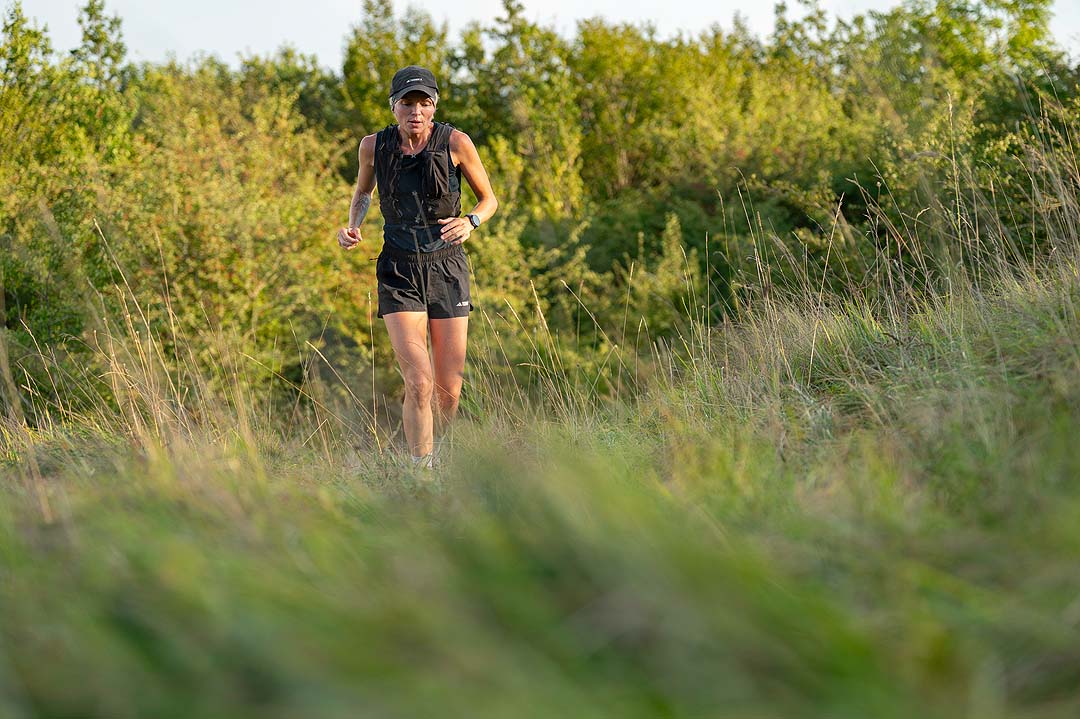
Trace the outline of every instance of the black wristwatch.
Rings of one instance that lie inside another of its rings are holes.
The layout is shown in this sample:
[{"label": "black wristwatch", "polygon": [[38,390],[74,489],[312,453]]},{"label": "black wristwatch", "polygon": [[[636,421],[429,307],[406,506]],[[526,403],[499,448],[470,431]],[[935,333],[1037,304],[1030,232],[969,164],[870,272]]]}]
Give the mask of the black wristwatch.
[{"label": "black wristwatch", "polygon": [[466,215],[472,225],[474,229],[479,227],[481,223],[481,220],[478,215],[471,213]]}]

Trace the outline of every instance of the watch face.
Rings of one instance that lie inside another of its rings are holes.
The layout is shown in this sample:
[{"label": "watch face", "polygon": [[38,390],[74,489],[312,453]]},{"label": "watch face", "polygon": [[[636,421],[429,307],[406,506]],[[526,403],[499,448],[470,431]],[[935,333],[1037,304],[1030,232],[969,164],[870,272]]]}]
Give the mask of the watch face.
[{"label": "watch face", "polygon": [[467,216],[471,223],[474,228],[478,228],[481,223],[479,217],[475,214],[469,214]]}]

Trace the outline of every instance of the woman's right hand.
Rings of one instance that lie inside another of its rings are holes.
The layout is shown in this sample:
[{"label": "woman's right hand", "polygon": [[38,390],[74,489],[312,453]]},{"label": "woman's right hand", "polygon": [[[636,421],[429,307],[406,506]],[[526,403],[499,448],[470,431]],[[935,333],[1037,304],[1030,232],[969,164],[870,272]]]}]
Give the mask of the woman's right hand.
[{"label": "woman's right hand", "polygon": [[340,246],[346,250],[350,250],[357,246],[362,240],[360,229],[359,227],[344,227],[339,229],[337,237]]}]

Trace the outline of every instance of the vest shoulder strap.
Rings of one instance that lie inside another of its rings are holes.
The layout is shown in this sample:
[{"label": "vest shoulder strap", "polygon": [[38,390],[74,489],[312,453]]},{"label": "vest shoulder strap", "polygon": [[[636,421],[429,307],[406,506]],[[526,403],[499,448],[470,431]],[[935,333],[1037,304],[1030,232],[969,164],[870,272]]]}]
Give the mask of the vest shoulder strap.
[{"label": "vest shoulder strap", "polygon": [[387,126],[376,134],[376,152],[386,149],[394,150],[400,145],[400,136],[397,131],[398,127],[396,124]]},{"label": "vest shoulder strap", "polygon": [[428,148],[431,152],[436,152],[444,150],[448,148],[451,135],[454,129],[453,125],[448,123],[436,122],[433,125],[433,135],[429,141]]}]

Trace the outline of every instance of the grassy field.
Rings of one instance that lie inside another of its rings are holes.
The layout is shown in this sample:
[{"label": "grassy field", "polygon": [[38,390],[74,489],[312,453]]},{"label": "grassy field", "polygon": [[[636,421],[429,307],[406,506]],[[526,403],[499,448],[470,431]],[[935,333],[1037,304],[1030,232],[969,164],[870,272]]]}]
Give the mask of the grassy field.
[{"label": "grassy field", "polygon": [[[154,344],[130,335],[111,346],[116,404],[76,420],[4,424],[0,540],[0,716],[307,717],[401,716],[573,717],[1074,717],[1080,710],[1080,255],[1073,244],[1037,266],[973,284],[959,275],[948,290],[880,306],[818,295],[761,300],[739,324],[693,330],[681,353],[657,351],[651,375],[600,405],[566,383],[563,403],[526,406],[483,384],[483,363],[471,368],[471,409],[455,431],[451,457],[438,476],[418,476],[326,413],[293,423],[261,417],[258,400],[237,390],[225,400],[170,401],[168,378],[153,371]],[[558,393],[557,372],[541,378]]]},{"label": "grassy field", "polygon": [[348,368],[294,388],[295,404],[284,407],[244,377],[251,361],[223,341],[210,374],[205,360],[183,359],[183,338],[156,336],[135,303],[88,340],[94,357],[82,373],[44,347],[39,356],[54,400],[37,397],[0,350],[4,418],[0,432],[0,719],[23,717],[973,717],[1076,717],[1080,712],[1080,256],[1076,164],[1063,155],[1047,167],[1064,179],[1039,220],[1053,246],[1020,258],[1008,232],[995,233],[959,207],[941,213],[956,242],[941,255],[879,256],[878,269],[840,292],[807,275],[777,286],[764,266],[737,319],[715,327],[687,317],[668,344],[610,331],[603,377],[582,372],[538,324],[525,384],[500,367],[499,324],[478,312],[462,409],[439,473],[412,470],[377,408],[330,390]]},{"label": "grassy field", "polygon": [[[740,24],[676,37],[595,17],[567,36],[506,0],[503,17],[468,25],[457,42],[426,13],[381,0],[356,4],[340,74],[284,45],[275,56],[148,63],[127,55],[119,21],[97,0],[78,12],[83,42],[68,54],[14,2],[0,23],[0,597],[0,718],[305,719],[591,719],[1060,719],[1080,717],[1080,151],[1080,72],[1049,34],[1050,0],[914,0],[844,22],[807,1],[793,17],[778,3],[774,34],[760,40]],[[331,239],[354,189],[356,140],[389,121],[380,79],[421,60],[450,82],[438,116],[470,131],[500,199],[500,211],[469,244],[474,300],[464,400],[438,472],[417,471],[404,456],[391,348],[375,314],[374,264],[381,213],[366,217],[366,247],[346,257]]]}]

